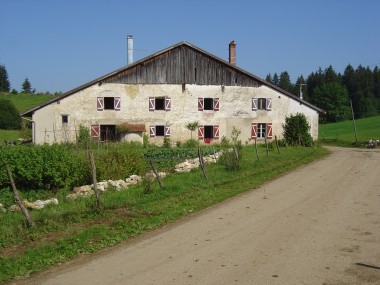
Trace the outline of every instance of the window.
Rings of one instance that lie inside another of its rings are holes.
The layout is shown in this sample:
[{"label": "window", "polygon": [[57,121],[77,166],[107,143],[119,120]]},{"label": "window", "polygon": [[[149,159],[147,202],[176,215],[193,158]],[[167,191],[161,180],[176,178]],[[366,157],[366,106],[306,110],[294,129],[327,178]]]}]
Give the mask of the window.
[{"label": "window", "polygon": [[62,123],[63,125],[68,124],[68,115],[62,115]]},{"label": "window", "polygon": [[170,137],[170,128],[169,126],[161,125],[156,125],[154,126],[150,126],[150,137],[162,136],[165,137]]},{"label": "window", "polygon": [[166,111],[170,111],[171,109],[171,99],[167,97],[150,97],[149,100],[149,111],[162,110]]},{"label": "window", "polygon": [[116,126],[114,125],[103,125],[93,124],[95,125],[91,125],[91,136],[93,140],[99,140],[104,142],[107,141],[115,141],[117,137],[116,136]]},{"label": "window", "polygon": [[252,139],[256,139],[257,138],[262,139],[266,138],[268,139],[272,139],[272,123],[252,123],[251,135]]},{"label": "window", "polygon": [[263,110],[271,111],[272,107],[272,99],[270,98],[252,98],[252,111]]},{"label": "window", "polygon": [[203,139],[206,141],[212,139],[219,139],[219,125],[202,125],[198,127],[198,139]]},{"label": "window", "polygon": [[215,111],[219,111],[219,98],[198,98],[198,111],[211,110]]},{"label": "window", "polygon": [[121,98],[119,97],[98,97],[97,100],[97,109],[98,111],[109,110],[113,110],[118,111],[120,110],[121,102]]}]

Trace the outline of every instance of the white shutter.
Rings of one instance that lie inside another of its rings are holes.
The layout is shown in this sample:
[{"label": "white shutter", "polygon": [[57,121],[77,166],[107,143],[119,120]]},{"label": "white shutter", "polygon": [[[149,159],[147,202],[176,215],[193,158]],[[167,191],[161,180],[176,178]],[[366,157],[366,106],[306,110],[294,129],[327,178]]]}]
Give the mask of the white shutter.
[{"label": "white shutter", "polygon": [[165,111],[170,111],[171,109],[171,98],[165,98]]},{"label": "white shutter", "polygon": [[102,111],[104,108],[104,98],[102,97],[97,97],[97,109],[98,111]]},{"label": "white shutter", "polygon": [[272,109],[272,99],[271,98],[267,98],[266,101],[266,109],[267,111],[271,111]]},{"label": "white shutter", "polygon": [[155,137],[156,135],[156,130],[155,126],[150,126],[150,137]]},{"label": "white shutter", "polygon": [[149,97],[149,111],[154,111],[155,109],[155,98],[153,97]]},{"label": "white shutter", "polygon": [[121,107],[121,98],[119,97],[114,97],[114,110],[116,111],[120,111]]},{"label": "white shutter", "polygon": [[215,111],[219,111],[219,98],[214,98],[213,101],[213,110]]},{"label": "white shutter", "polygon": [[252,111],[257,111],[258,108],[257,107],[258,99],[256,98],[252,98]]},{"label": "white shutter", "polygon": [[170,137],[170,127],[169,126],[165,126],[165,128],[164,133],[165,137]]}]

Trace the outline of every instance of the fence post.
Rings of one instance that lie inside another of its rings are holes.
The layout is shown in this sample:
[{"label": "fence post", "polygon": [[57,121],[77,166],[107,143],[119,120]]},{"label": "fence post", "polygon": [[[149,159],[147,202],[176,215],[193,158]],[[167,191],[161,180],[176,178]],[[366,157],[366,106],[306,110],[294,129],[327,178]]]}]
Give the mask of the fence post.
[{"label": "fence post", "polygon": [[204,163],[202,151],[199,145],[198,148],[198,156],[200,165],[204,176],[206,180],[208,179],[205,168]]},{"label": "fence post", "polygon": [[279,146],[276,134],[275,136],[275,141],[278,152],[279,154],[280,152]]},{"label": "fence post", "polygon": [[255,149],[258,162],[260,159],[259,158],[257,144],[256,137],[254,141],[255,145]]},{"label": "fence post", "polygon": [[6,167],[6,168],[9,180],[10,180],[11,186],[15,200],[16,200],[16,202],[20,208],[28,222],[29,225],[34,228],[36,226],[34,222],[30,216],[28,211],[20,197],[14,181],[13,178],[12,173],[7,164]]},{"label": "fence post", "polygon": [[93,153],[89,148],[88,153],[89,159],[90,161],[92,174],[93,182],[94,191],[96,196],[96,200],[97,206],[100,210],[101,205],[99,196],[99,192],[97,186],[96,169],[95,163],[94,160]]},{"label": "fence post", "polygon": [[150,157],[149,159],[148,157],[148,161],[155,175],[161,189],[163,188],[162,181],[161,183],[160,177]]}]

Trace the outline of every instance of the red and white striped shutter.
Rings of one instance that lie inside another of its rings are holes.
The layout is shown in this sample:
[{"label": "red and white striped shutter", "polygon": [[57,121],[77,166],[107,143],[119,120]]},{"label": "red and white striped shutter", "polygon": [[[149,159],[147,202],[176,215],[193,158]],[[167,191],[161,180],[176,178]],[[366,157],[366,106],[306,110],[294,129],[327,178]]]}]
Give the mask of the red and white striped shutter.
[{"label": "red and white striped shutter", "polygon": [[171,109],[171,98],[165,98],[165,111],[170,111]]},{"label": "red and white striped shutter", "polygon": [[257,123],[252,123],[251,132],[251,137],[252,139],[256,139],[257,137],[257,130],[258,126]]},{"label": "red and white striped shutter", "polygon": [[100,126],[96,124],[97,125],[91,125],[91,136],[93,140],[99,140],[100,138]]},{"label": "red and white striped shutter", "polygon": [[198,139],[203,139],[204,137],[204,126],[198,126]]},{"label": "red and white striped shutter", "polygon": [[102,97],[97,97],[97,109],[98,111],[102,111],[104,108],[104,98]]},{"label": "red and white striped shutter", "polygon": [[204,109],[204,99],[202,98],[198,98],[198,111],[203,111]]},{"label": "red and white striped shutter", "polygon": [[266,137],[267,135],[267,139],[272,139],[272,123],[268,123],[267,126],[266,133],[267,133]]},{"label": "red and white striped shutter", "polygon": [[170,137],[170,127],[169,126],[165,126],[164,132],[165,136],[166,137]]},{"label": "red and white striped shutter", "polygon": [[257,111],[258,108],[257,107],[258,99],[256,98],[252,98],[252,111]]},{"label": "red and white striped shutter", "polygon": [[214,125],[213,128],[213,139],[219,139],[219,125]]},{"label": "red and white striped shutter", "polygon": [[155,126],[151,126],[149,127],[150,131],[150,137],[155,137],[156,135],[156,130]]},{"label": "red and white striped shutter", "polygon": [[149,111],[154,111],[155,107],[155,98],[153,97],[149,97]]},{"label": "red and white striped shutter", "polygon": [[219,111],[219,98],[214,98],[213,103],[213,110],[215,111]]},{"label": "red and white striped shutter", "polygon": [[267,111],[271,111],[272,109],[272,99],[271,98],[267,98],[266,101],[266,109]]},{"label": "red and white striped shutter", "polygon": [[114,110],[116,111],[120,111],[121,107],[121,98],[119,97],[114,97]]}]

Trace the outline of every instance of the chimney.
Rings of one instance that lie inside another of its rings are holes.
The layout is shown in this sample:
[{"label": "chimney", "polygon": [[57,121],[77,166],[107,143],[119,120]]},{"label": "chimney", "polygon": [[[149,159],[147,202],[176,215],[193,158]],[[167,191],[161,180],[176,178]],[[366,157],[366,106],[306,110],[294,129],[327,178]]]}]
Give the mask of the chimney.
[{"label": "chimney", "polygon": [[236,45],[234,41],[231,41],[229,44],[229,63],[231,64],[236,65]]},{"label": "chimney", "polygon": [[131,64],[132,62],[133,64],[133,37],[132,35],[128,35],[127,38],[127,65]]}]

